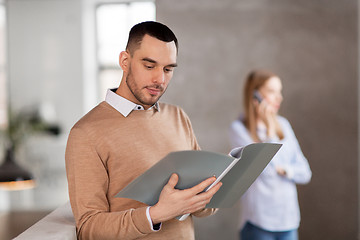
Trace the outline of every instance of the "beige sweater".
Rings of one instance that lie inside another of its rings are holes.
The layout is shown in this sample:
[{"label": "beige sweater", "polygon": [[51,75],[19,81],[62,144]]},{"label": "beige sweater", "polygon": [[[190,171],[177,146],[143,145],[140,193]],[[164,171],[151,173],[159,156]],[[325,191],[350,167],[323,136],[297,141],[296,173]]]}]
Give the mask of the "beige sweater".
[{"label": "beige sweater", "polygon": [[[182,222],[175,219],[162,223],[161,231],[153,232],[146,216],[146,205],[133,200],[114,197],[120,190],[170,152],[182,150],[198,150],[199,148],[188,117],[180,108],[165,104],[160,104],[160,112],[155,109],[140,111],[132,111],[126,118],[106,102],[102,102],[75,124],[70,133],[66,150],[66,166],[69,188],[70,201],[77,225],[78,239],[95,239],[99,240],[112,239],[184,239],[189,240],[194,239],[194,232],[193,221],[191,217]],[[207,216],[213,213],[214,209],[207,209],[194,215],[198,216]]]}]

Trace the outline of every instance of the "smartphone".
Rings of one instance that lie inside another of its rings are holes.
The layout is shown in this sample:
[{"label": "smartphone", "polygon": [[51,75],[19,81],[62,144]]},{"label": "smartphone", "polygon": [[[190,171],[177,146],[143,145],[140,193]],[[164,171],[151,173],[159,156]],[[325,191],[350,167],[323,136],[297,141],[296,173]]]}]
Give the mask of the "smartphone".
[{"label": "smartphone", "polygon": [[256,99],[260,104],[262,102],[263,98],[260,93],[259,91],[255,90],[253,94],[254,99]]}]

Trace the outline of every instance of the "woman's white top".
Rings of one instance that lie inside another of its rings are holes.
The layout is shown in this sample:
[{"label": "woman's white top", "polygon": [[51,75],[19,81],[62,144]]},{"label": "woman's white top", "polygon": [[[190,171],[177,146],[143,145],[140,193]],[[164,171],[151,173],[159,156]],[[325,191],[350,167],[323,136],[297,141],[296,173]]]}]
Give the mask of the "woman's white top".
[{"label": "woman's white top", "polygon": [[[284,144],[268,165],[243,196],[241,200],[240,229],[242,229],[247,220],[257,226],[269,231],[285,231],[297,229],[300,223],[300,213],[297,194],[296,184],[306,184],[311,180],[312,173],[307,160],[304,156],[290,124],[285,118],[279,116],[278,119],[284,134],[284,139],[266,139],[266,128],[258,129],[258,135],[263,142],[276,143]],[[254,142],[251,137],[248,130],[240,119],[232,123],[230,129],[230,140],[232,148],[246,145]],[[276,171],[277,166],[282,167],[287,172],[286,176],[280,176]]]}]

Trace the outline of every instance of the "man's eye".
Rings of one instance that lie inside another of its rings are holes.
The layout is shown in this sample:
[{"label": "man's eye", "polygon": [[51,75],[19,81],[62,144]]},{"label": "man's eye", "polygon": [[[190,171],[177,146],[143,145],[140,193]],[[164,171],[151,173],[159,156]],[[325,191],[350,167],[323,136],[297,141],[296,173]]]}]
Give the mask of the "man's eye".
[{"label": "man's eye", "polygon": [[154,68],[154,66],[145,65],[145,68],[150,69]]},{"label": "man's eye", "polygon": [[165,68],[164,71],[167,72],[172,72],[173,70],[173,68]]}]

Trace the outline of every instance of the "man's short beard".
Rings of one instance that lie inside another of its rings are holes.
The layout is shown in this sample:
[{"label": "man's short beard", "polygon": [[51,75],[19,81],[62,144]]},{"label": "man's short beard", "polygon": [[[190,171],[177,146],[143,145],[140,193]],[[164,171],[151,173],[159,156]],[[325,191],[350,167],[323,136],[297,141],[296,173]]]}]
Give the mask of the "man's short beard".
[{"label": "man's short beard", "polygon": [[[133,95],[137,100],[139,102],[144,105],[152,106],[152,105],[156,103],[165,91],[161,92],[163,93],[155,100],[157,101],[146,102],[144,98],[142,97],[140,89],[138,89],[138,87],[133,77],[132,76],[131,66],[130,64],[128,74],[126,77],[126,83],[129,89]],[[162,90],[163,90],[162,87],[157,87],[159,88]],[[134,88],[136,89],[133,89]]]}]

